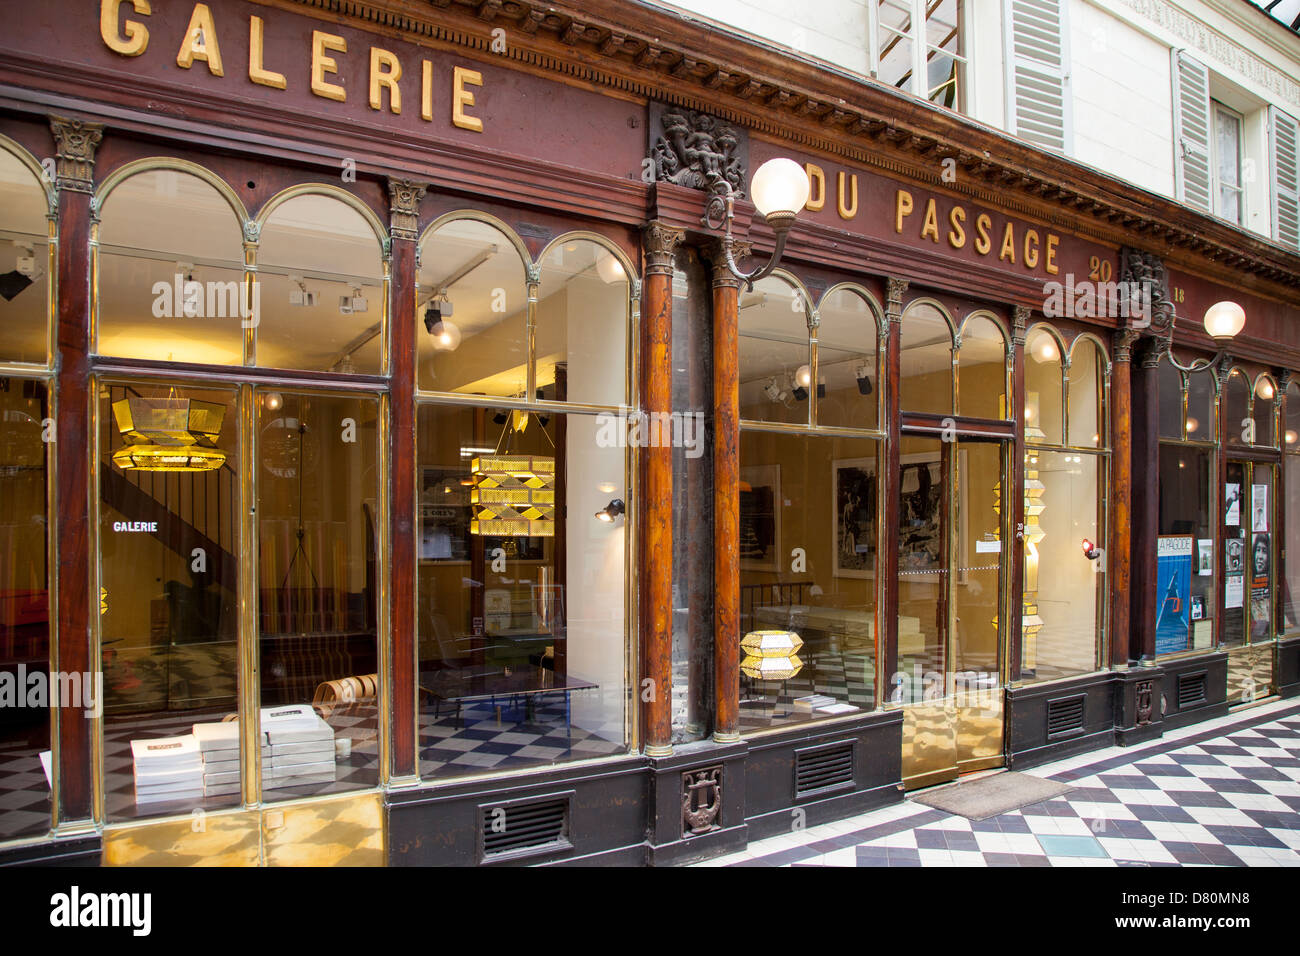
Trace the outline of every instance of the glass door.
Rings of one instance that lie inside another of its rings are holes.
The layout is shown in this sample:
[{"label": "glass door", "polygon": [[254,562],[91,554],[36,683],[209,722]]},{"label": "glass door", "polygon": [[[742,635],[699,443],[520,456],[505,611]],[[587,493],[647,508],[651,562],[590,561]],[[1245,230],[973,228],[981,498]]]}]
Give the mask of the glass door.
[{"label": "glass door", "polygon": [[1272,679],[1272,640],[1274,636],[1274,513],[1275,465],[1230,459],[1226,464],[1224,496],[1224,612],[1221,645],[1229,651],[1228,700],[1230,704],[1250,703],[1268,694]]},{"label": "glass door", "polygon": [[1005,577],[1003,512],[1001,498],[1005,468],[1004,446],[1000,442],[945,441],[904,435],[900,463],[898,670],[893,679],[893,700],[904,707],[903,779],[909,789],[954,779],[959,773],[1001,765],[1003,748],[1002,663]]}]

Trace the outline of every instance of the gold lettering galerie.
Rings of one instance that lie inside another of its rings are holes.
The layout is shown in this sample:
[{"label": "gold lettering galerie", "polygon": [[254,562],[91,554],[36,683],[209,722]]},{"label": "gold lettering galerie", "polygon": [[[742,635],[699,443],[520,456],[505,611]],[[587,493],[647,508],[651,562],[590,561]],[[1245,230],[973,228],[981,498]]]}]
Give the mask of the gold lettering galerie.
[{"label": "gold lettering galerie", "polygon": [[[131,16],[146,17],[152,16],[152,0],[100,0],[100,34],[105,47],[122,57],[137,57],[146,53],[151,37],[147,24]],[[176,60],[178,68],[192,69],[196,61],[204,63],[213,77],[225,77],[214,12],[207,3],[194,3],[186,30],[179,44]],[[310,90],[315,96],[346,103],[347,91],[337,55],[348,53],[347,38],[319,30],[312,31],[310,54]],[[368,104],[372,110],[384,111],[384,94],[387,90],[387,110],[396,115],[402,112],[401,82],[404,70],[397,54],[373,45],[369,47]],[[455,65],[450,76],[452,124],[459,128],[482,133],[484,119],[469,112],[476,104],[476,95],[469,87],[484,87],[483,74],[479,71]],[[287,90],[287,73],[267,68],[266,19],[249,15],[248,80],[255,84],[277,90]],[[433,123],[433,63],[422,58],[420,74],[420,111],[422,120]],[[272,60],[281,61],[285,49],[272,43]]]},{"label": "gold lettering galerie", "polygon": [[[120,10],[124,0],[102,0],[100,21],[101,35],[106,45],[115,52],[124,56],[134,57],[143,54],[147,49],[149,34],[147,27],[140,22],[128,19],[121,21]],[[146,16],[151,15],[151,6],[149,0],[127,0],[136,14]],[[126,36],[119,34],[119,21]]]}]

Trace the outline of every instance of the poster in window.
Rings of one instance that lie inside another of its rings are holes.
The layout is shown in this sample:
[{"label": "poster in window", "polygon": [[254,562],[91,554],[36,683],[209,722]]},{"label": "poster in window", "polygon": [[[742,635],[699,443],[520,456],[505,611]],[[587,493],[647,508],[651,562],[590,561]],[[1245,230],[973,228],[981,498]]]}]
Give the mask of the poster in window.
[{"label": "poster in window", "polygon": [[1252,536],[1251,551],[1251,581],[1250,636],[1252,641],[1266,640],[1271,637],[1271,550],[1270,534],[1258,533]]},{"label": "poster in window", "polygon": [[1158,594],[1159,602],[1156,629],[1156,654],[1171,653],[1188,649],[1190,633],[1190,591],[1193,542],[1193,536],[1171,535],[1158,538],[1157,564]]},{"label": "poster in window", "polygon": [[780,464],[744,466],[740,470],[739,511],[739,549],[740,567],[745,570],[778,571],[780,499]]},{"label": "poster in window", "polygon": [[1240,538],[1230,538],[1225,541],[1225,572],[1232,574],[1239,574],[1244,572],[1244,540]]},{"label": "poster in window", "polygon": [[1237,483],[1225,483],[1225,526],[1240,526],[1241,485]]},{"label": "poster in window", "polygon": [[1198,576],[1213,576],[1213,556],[1212,551],[1213,539],[1197,539],[1197,568],[1196,572]]},{"label": "poster in window", "polygon": [[1234,609],[1243,607],[1244,593],[1244,574],[1230,574],[1225,577],[1225,585],[1224,589],[1225,597],[1224,607],[1228,609]]},{"label": "poster in window", "polygon": [[834,509],[832,518],[834,554],[833,575],[838,577],[861,578],[874,578],[875,564],[875,522],[878,487],[876,479],[876,462],[874,458],[836,459],[832,462],[833,482],[832,504]]},{"label": "poster in window", "polygon": [[1251,528],[1252,532],[1269,532],[1268,505],[1269,484],[1252,484],[1252,523]]}]

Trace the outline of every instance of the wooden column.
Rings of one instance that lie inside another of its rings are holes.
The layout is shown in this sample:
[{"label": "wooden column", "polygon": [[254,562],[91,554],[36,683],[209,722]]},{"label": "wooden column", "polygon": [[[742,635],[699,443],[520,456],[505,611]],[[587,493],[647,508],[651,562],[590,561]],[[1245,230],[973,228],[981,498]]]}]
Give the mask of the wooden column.
[{"label": "wooden column", "polygon": [[714,740],[722,744],[739,740],[740,615],[739,534],[739,356],[738,352],[739,280],[728,270],[724,240],[716,240],[708,251],[712,267],[713,371],[714,567],[714,654],[715,688]]},{"label": "wooden column", "polygon": [[640,333],[640,414],[649,417],[643,433],[652,439],[640,447],[641,500],[637,502],[639,526],[638,568],[641,658],[641,681],[636,690],[642,707],[641,716],[644,751],[648,756],[671,756],[672,574],[672,449],[665,439],[671,410],[671,355],[673,254],[685,234],[656,220],[645,227],[643,237],[645,261]]},{"label": "wooden column", "polygon": [[1142,346],[1140,371],[1131,380],[1133,414],[1132,419],[1131,474],[1135,476],[1132,486],[1131,554],[1130,659],[1145,665],[1155,663],[1155,632],[1157,608],[1157,555],[1159,492],[1159,412],[1158,365],[1164,343],[1161,339],[1147,339]]},{"label": "wooden column", "polygon": [[1010,510],[1010,552],[1007,556],[1009,574],[1007,610],[1007,680],[1020,680],[1023,657],[1023,626],[1025,559],[1024,535],[1025,519],[1025,474],[1026,444],[1024,422],[1026,398],[1025,369],[1025,346],[1027,325],[1032,311],[1023,305],[1013,308],[1010,409],[1017,424],[1006,481],[1008,487],[1001,497]]},{"label": "wooden column", "polygon": [[901,336],[902,298],[908,287],[908,280],[890,277],[886,281],[886,345],[881,377],[885,409],[882,421],[887,438],[884,444],[884,466],[881,473],[880,490],[882,520],[877,552],[877,611],[879,699],[887,703],[895,688],[890,679],[898,672],[898,613],[899,481],[901,430]]},{"label": "wooden column", "polygon": [[1110,458],[1109,507],[1109,532],[1105,550],[1107,566],[1110,626],[1109,666],[1121,669],[1128,664],[1130,651],[1130,623],[1133,501],[1132,462],[1132,420],[1133,410],[1130,379],[1132,348],[1138,333],[1129,329],[1120,329],[1113,334],[1113,341],[1109,396]]},{"label": "wooden column", "polygon": [[390,444],[391,497],[390,504],[390,552],[391,714],[390,783],[418,778],[417,734],[417,697],[416,528],[417,499],[416,480],[416,407],[414,399],[418,331],[416,269],[420,201],[427,189],[424,184],[390,178],[391,289]]},{"label": "wooden column", "polygon": [[[94,395],[90,389],[90,240],[94,155],[103,133],[103,125],[51,115],[50,124],[57,147],[56,182],[59,226],[57,261],[55,479],[55,547],[58,571],[55,666],[62,674],[100,672],[100,664],[92,659],[92,607],[97,612],[100,601],[91,599],[93,586],[90,521],[95,512],[90,490],[91,416]],[[93,816],[93,723],[80,707],[51,707],[55,721],[58,789],[55,810],[55,829],[64,832],[85,828]]]}]

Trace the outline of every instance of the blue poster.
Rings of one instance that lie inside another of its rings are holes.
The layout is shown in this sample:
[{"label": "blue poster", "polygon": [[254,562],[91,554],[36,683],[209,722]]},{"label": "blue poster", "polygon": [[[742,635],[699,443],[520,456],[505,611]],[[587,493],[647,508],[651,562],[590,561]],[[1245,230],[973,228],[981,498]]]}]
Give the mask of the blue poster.
[{"label": "blue poster", "polygon": [[1156,654],[1162,654],[1188,650],[1191,612],[1190,586],[1194,540],[1192,536],[1159,536],[1158,543],[1157,579],[1158,613],[1156,627]]}]

